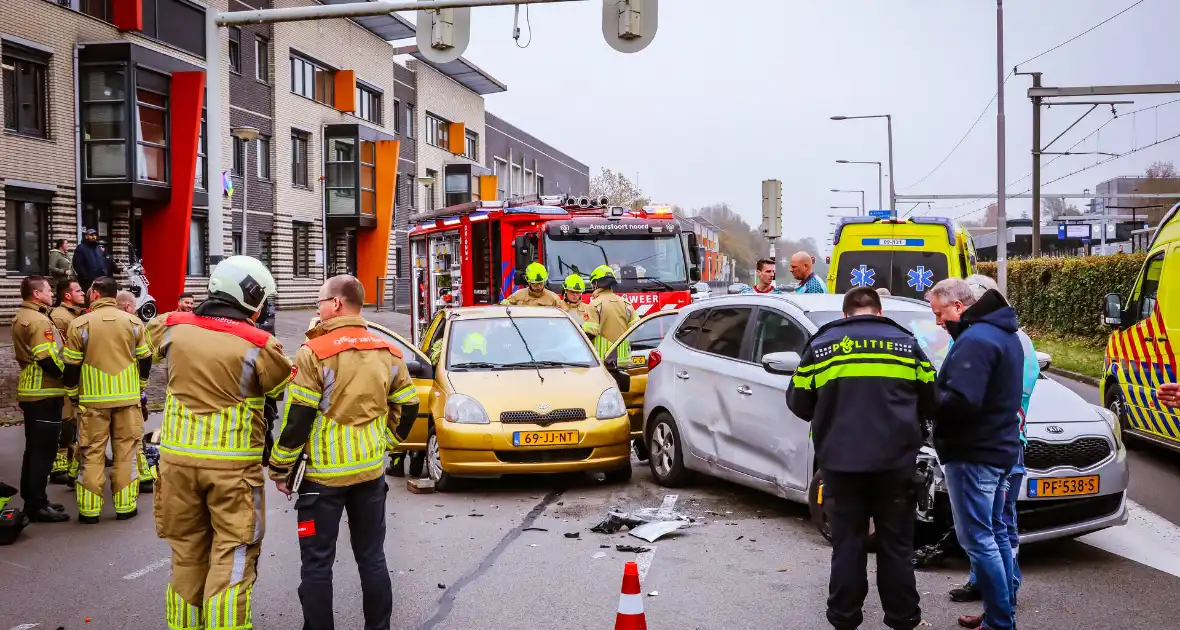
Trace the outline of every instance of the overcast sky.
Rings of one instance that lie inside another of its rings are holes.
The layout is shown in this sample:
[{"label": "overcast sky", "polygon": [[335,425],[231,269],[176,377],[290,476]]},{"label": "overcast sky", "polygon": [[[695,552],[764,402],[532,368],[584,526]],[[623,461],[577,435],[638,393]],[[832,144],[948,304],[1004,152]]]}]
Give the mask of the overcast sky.
[{"label": "overcast sky", "polygon": [[[784,235],[828,240],[830,205],[859,205],[859,195],[830,193],[831,188],[866,189],[870,208],[876,206],[877,182],[875,166],[837,165],[835,159],[887,161],[884,120],[831,122],[830,115],[893,114],[898,193],[985,193],[996,189],[996,126],[994,106],[950,160],[918,187],[912,186],[944,158],[996,92],[995,3],[988,0],[662,0],[657,38],[644,52],[627,55],[616,52],[602,40],[600,0],[531,7],[532,44],[522,50],[511,40],[512,8],[475,8],[472,42],[465,56],[508,85],[508,92],[487,97],[488,109],[588,164],[594,174],[603,167],[624,171],[655,201],[691,208],[725,201],[756,226],[760,221],[760,180],[777,177],[784,183]],[[1180,79],[1174,29],[1180,22],[1180,1],[1145,0],[1142,4],[1090,34],[1020,69],[1044,71],[1044,85],[1171,83]],[[1053,47],[1131,5],[1134,0],[1008,0],[1005,12],[1005,69]],[[1118,153],[1180,133],[1180,102],[1114,121],[1077,149]],[[1014,77],[1007,82],[1008,182],[1024,177],[1030,170],[1031,108],[1025,93],[1031,77]],[[1081,192],[1114,175],[1140,174],[1153,161],[1180,158],[1180,139],[1135,153],[1044,187],[1046,192]],[[1069,125],[1084,107],[1059,107],[1045,112],[1045,142]],[[1052,148],[1065,150],[1110,117],[1109,108],[1099,108]],[[1091,164],[1103,156],[1070,156],[1044,168],[1045,182]],[[958,217],[986,203],[940,202],[929,213]],[[1119,96],[1136,104],[1118,106],[1123,113],[1180,96]],[[1010,200],[1010,217],[1029,209],[1028,200]],[[1009,193],[1026,192],[1028,179],[1011,185]],[[522,43],[529,38],[522,11]]]}]

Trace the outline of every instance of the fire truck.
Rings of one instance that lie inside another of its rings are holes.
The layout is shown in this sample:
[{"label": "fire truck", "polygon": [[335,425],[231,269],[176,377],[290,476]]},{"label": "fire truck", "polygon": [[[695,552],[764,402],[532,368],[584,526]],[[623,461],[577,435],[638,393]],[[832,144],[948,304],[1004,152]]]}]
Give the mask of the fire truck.
[{"label": "fire truck", "polygon": [[698,246],[695,233],[682,230],[670,209],[659,207],[637,210],[610,205],[607,198],[545,196],[531,199],[506,201],[477,201],[443,208],[416,219],[408,228],[414,297],[411,304],[414,343],[421,343],[421,335],[440,308],[497,304],[525,284],[523,274],[526,265],[535,261],[544,264],[549,272],[548,288],[561,295],[563,280],[572,273],[587,278],[596,267],[605,264],[616,270],[616,292],[632,303],[640,316],[663,310],[674,309],[691,303],[690,285],[700,279]]}]

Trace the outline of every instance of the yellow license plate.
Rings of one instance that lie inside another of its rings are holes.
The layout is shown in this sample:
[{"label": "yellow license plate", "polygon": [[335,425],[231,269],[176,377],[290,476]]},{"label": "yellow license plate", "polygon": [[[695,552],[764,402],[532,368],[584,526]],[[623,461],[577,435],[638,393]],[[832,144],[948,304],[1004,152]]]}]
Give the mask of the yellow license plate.
[{"label": "yellow license plate", "polygon": [[541,446],[574,445],[579,444],[580,434],[578,430],[556,430],[552,431],[513,432],[513,446]]},{"label": "yellow license plate", "polygon": [[634,355],[630,357],[631,363],[635,366],[642,366],[646,364],[646,357],[641,355]]},{"label": "yellow license plate", "polygon": [[1100,477],[1096,475],[1058,478],[1035,478],[1028,481],[1028,498],[1034,498],[1076,496],[1098,494],[1100,486]]}]

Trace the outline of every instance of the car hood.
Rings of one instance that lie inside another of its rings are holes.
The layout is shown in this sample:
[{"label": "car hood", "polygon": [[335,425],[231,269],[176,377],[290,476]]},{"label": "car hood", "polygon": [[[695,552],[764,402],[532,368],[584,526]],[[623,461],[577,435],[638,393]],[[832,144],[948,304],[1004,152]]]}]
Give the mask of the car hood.
[{"label": "car hood", "polygon": [[1034,424],[1101,421],[1102,418],[1095,408],[1070,389],[1052,379],[1038,379],[1032,394],[1026,420],[1026,424]]},{"label": "car hood", "polygon": [[480,402],[491,419],[497,421],[503,411],[534,411],[541,413],[538,406],[548,406],[546,412],[558,409],[584,409],[588,417],[593,417],[603,391],[617,384],[601,365],[589,368],[540,369],[540,376],[545,379],[542,384],[537,370],[523,369],[492,371],[447,372],[452,393],[469,395]]}]

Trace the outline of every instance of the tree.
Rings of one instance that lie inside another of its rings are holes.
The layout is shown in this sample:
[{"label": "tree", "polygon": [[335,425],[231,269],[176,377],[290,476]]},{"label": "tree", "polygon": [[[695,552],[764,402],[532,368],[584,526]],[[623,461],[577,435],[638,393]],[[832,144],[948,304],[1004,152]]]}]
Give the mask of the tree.
[{"label": "tree", "polygon": [[1157,224],[1171,207],[1180,201],[1180,175],[1171,161],[1156,161],[1145,172],[1146,179],[1140,181],[1134,192],[1149,194],[1178,193],[1176,197],[1143,199],[1139,198],[1121,199],[1117,205],[1129,206],[1133,208],[1120,210],[1120,214],[1133,214],[1136,218],[1152,224]]},{"label": "tree", "polygon": [[1149,166],[1145,174],[1148,179],[1165,179],[1178,177],[1177,171],[1174,165],[1171,161],[1156,161]]},{"label": "tree", "polygon": [[1076,205],[1068,203],[1064,198],[1042,198],[1042,223],[1050,223],[1067,216],[1078,216],[1082,214]]},{"label": "tree", "polygon": [[[695,209],[692,214],[704,218],[720,228],[718,243],[720,252],[731,259],[739,281],[750,281],[747,272],[754,269],[757,261],[768,256],[770,243],[759,231],[750,225],[726,203],[719,203]],[[789,258],[793,254],[802,250],[816,258],[815,272],[820,279],[826,276],[827,263],[819,256],[819,248],[813,238],[806,237],[798,240],[784,238],[775,242],[775,248],[777,265],[776,273],[781,282],[789,282]]]},{"label": "tree", "polygon": [[594,177],[590,184],[590,195],[595,198],[606,196],[611,206],[622,206],[636,209],[648,204],[649,200],[644,196],[640,188],[621,172],[614,172],[609,169],[603,168],[598,176]]},{"label": "tree", "polygon": [[983,226],[990,227],[996,227],[998,220],[998,206],[996,203],[988,204],[983,217],[961,221],[961,224],[967,227],[979,227]]}]

